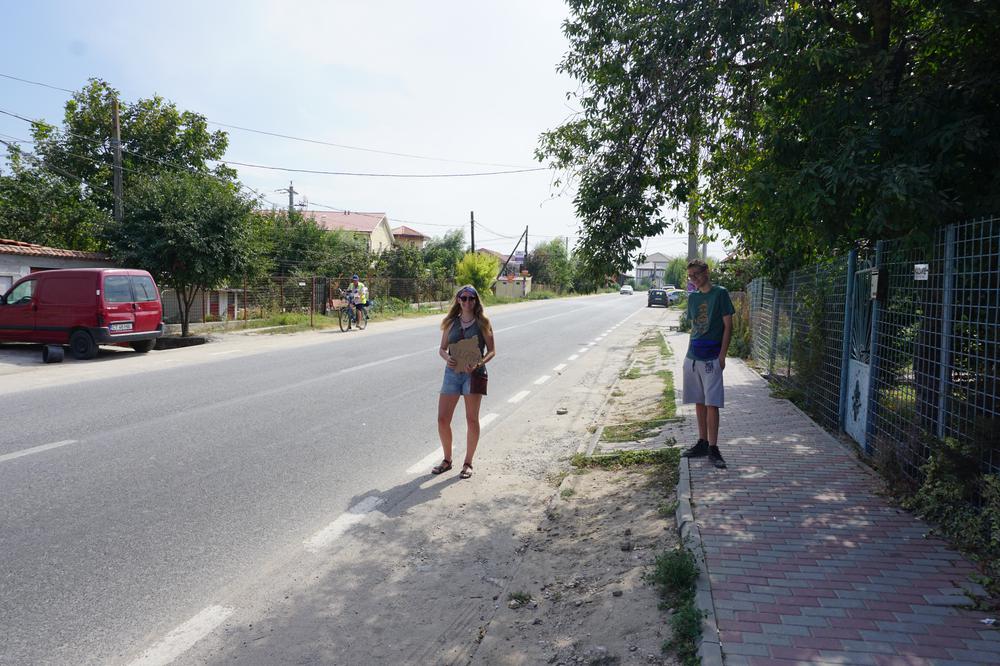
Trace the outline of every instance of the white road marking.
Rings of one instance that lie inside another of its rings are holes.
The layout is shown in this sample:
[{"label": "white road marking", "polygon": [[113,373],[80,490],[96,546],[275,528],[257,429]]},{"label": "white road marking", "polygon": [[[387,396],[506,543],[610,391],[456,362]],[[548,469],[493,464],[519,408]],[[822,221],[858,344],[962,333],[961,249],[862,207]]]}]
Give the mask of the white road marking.
[{"label": "white road marking", "polygon": [[442,452],[440,448],[434,451],[423,458],[418,462],[407,469],[405,473],[409,475],[429,472],[430,468],[442,458]]},{"label": "white road marking", "polygon": [[588,346],[593,346],[597,344],[597,343],[596,339],[595,341],[590,342],[589,341]]},{"label": "white road marking", "polygon": [[544,375],[535,380],[534,383],[535,385],[539,385],[543,384],[548,381],[552,377],[548,375]]},{"label": "white road marking", "polygon": [[507,403],[517,403],[521,401],[530,394],[530,390],[524,390],[519,392],[509,399]]},{"label": "white road marking", "polygon": [[234,350],[229,350],[225,351],[217,352],[210,353],[210,355],[221,355],[235,353],[242,351],[241,349],[232,349]]},{"label": "white road marking", "polygon": [[554,373],[555,372],[560,373],[567,367],[567,363],[562,363],[553,368]]},{"label": "white road marking", "polygon": [[130,666],[164,666],[171,663],[178,657],[207,635],[228,618],[234,612],[233,608],[215,605],[206,608],[189,620],[173,630],[162,640],[147,650],[137,659],[132,662]]},{"label": "white road marking", "polygon": [[480,418],[480,425],[481,429],[484,428],[491,423],[500,415],[496,413],[490,413]]},{"label": "white road marking", "polygon": [[582,354],[587,352],[591,348],[587,347],[579,350],[579,353]]},{"label": "white road marking", "polygon": [[77,443],[78,440],[63,440],[56,442],[38,446],[7,454],[0,455],[0,463],[10,460],[40,452],[60,447],[71,444]]},{"label": "white road marking", "polygon": [[578,357],[579,359],[579,354],[576,354],[569,356],[567,360],[570,361],[575,361]]},{"label": "white road marking", "polygon": [[385,501],[381,497],[371,496],[360,501],[324,528],[315,534],[304,542],[305,548],[308,552],[317,553],[325,548],[342,535],[352,526],[364,520],[365,516]]},{"label": "white road marking", "polygon": [[581,354],[586,352],[587,351],[587,347],[581,347],[577,352],[577,354]]}]

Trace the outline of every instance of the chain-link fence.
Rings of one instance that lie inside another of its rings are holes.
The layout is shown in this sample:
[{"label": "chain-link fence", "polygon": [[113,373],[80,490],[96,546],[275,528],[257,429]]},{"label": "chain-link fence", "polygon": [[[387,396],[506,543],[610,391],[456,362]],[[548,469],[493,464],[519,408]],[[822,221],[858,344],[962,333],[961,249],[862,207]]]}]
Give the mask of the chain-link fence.
[{"label": "chain-link fence", "polygon": [[906,476],[917,480],[919,468],[939,441],[949,437],[973,444],[986,470],[1000,473],[1000,219],[987,219],[942,228],[932,241],[915,247],[899,241],[879,241],[874,257],[858,252],[794,272],[784,287],[776,289],[760,278],[748,286],[754,363],[822,425],[832,430],[847,430],[871,457],[891,455]]},{"label": "chain-link fence", "polygon": [[[353,283],[349,276],[273,276],[200,292],[191,306],[189,323],[256,321],[268,320],[283,314],[316,316],[327,314],[343,300],[343,294]],[[444,311],[454,293],[455,285],[451,279],[403,279],[373,276],[362,280],[367,286],[371,312],[399,314],[416,311]],[[181,310],[173,290],[163,289],[164,323],[175,324],[181,322]]]}]

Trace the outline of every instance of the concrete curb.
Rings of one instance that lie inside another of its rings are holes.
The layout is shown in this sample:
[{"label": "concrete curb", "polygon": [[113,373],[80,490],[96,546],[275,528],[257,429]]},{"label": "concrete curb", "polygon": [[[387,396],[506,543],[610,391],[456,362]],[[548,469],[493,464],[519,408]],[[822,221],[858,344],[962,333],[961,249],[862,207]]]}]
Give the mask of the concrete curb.
[{"label": "concrete curb", "polygon": [[691,479],[688,458],[682,458],[679,467],[679,479],[677,487],[678,506],[675,514],[682,544],[693,554],[699,570],[695,593],[695,605],[702,615],[702,634],[698,649],[698,655],[702,665],[709,666],[720,666],[724,664],[719,633],[715,617],[715,611],[709,575],[705,560],[703,539],[695,519],[691,499]]}]

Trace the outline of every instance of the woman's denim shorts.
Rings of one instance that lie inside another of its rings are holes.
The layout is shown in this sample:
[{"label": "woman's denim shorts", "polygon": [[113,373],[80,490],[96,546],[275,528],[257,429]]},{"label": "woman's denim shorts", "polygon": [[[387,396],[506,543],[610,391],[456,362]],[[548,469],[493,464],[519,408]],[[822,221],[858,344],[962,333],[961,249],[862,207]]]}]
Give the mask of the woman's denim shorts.
[{"label": "woman's denim shorts", "polygon": [[443,382],[440,393],[446,395],[469,395],[471,392],[471,374],[467,373],[458,373],[446,366],[445,370]]}]

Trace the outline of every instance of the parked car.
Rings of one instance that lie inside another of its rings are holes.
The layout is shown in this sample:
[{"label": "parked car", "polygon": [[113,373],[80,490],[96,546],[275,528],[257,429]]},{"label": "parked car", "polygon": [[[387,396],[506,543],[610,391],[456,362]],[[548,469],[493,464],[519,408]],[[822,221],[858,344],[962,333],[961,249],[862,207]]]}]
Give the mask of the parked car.
[{"label": "parked car", "polygon": [[675,304],[679,302],[684,292],[678,289],[671,290],[667,289],[667,296],[670,304]]},{"label": "parked car", "polygon": [[0,342],[28,342],[68,346],[76,359],[91,359],[97,355],[99,345],[131,346],[138,353],[145,353],[153,349],[156,339],[163,334],[162,309],[159,291],[151,275],[146,271],[131,269],[90,268],[51,270],[33,273],[17,281],[0,299]]},{"label": "parked car", "polygon": [[621,288],[619,293],[622,295],[632,295],[634,292],[632,285],[623,285]]},{"label": "parked car", "polygon": [[661,305],[665,307],[668,307],[670,303],[668,293],[666,290],[658,288],[650,288],[647,294],[647,307],[651,307],[654,305]]}]

